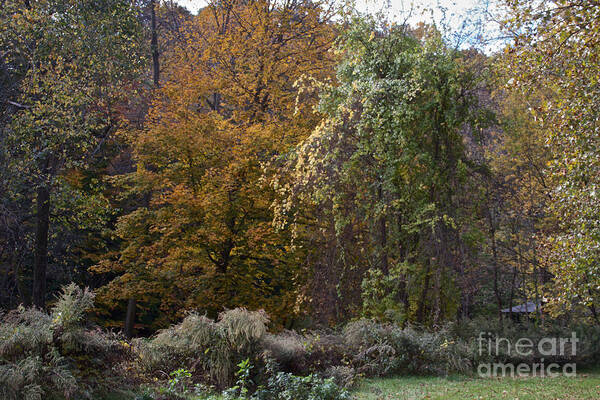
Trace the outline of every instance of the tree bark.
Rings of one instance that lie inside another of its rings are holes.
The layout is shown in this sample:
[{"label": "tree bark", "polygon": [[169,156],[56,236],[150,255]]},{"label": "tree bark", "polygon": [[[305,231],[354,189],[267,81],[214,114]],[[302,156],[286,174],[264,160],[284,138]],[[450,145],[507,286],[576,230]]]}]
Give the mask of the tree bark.
[{"label": "tree bark", "polygon": [[419,323],[423,323],[424,321],[425,305],[426,301],[427,293],[429,289],[430,276],[431,266],[431,261],[427,261],[427,267],[425,273],[423,286],[416,314],[416,318]]},{"label": "tree bark", "polygon": [[124,332],[125,336],[129,339],[133,337],[133,331],[135,322],[136,302],[136,298],[130,298],[128,301],[126,316],[124,328]]},{"label": "tree bark", "polygon": [[48,262],[48,237],[49,227],[50,205],[50,195],[48,187],[44,186],[40,186],[37,191],[37,221],[33,278],[33,288],[32,292],[33,304],[40,308],[45,308],[46,286],[46,274]]},{"label": "tree bark", "polygon": [[441,306],[441,292],[442,288],[441,285],[442,267],[438,266],[435,271],[434,288],[434,293],[433,316],[432,318],[434,326],[437,326],[439,324],[442,313]]},{"label": "tree bark", "polygon": [[[380,266],[381,270],[384,275],[389,275],[389,267],[387,247],[388,247],[387,240],[387,223],[385,214],[382,214],[379,218],[378,222],[379,238],[379,243],[381,247],[381,255]],[[381,203],[383,202],[383,191],[382,187],[383,183],[381,181],[378,190],[378,196]]]},{"label": "tree bark", "polygon": [[539,292],[539,269],[537,265],[537,256],[535,252],[535,246],[534,249],[534,261],[533,265],[534,271],[533,278],[534,282],[534,286],[536,306],[536,312],[538,315],[539,320],[543,322],[543,315],[541,309],[541,300]]},{"label": "tree bark", "polygon": [[494,221],[494,216],[492,210],[488,208],[488,217],[490,228],[490,232],[492,251],[493,262],[494,272],[494,279],[493,283],[496,300],[498,309],[497,311],[498,315],[498,320],[501,327],[502,325],[502,302],[499,285],[499,267],[497,251],[496,238],[496,229]]},{"label": "tree bark", "polygon": [[[160,75],[159,52],[158,45],[156,19],[155,0],[150,0],[151,22],[151,46],[153,73],[153,82],[155,87],[159,87]],[[133,296],[128,301],[124,329],[125,336],[129,339],[133,336],[133,331],[135,322],[136,300]]]},{"label": "tree bark", "polygon": [[151,46],[153,66],[153,78],[154,86],[157,87],[159,86],[160,73],[159,58],[158,42],[157,37],[156,20],[155,5],[155,0],[150,0],[151,14]]},{"label": "tree bark", "polygon": [[[594,303],[592,302],[589,306],[589,308],[596,323],[600,325],[600,321],[596,307]],[[592,292],[590,288],[588,288],[588,292],[591,298],[592,296]]]},{"label": "tree bark", "polygon": [[25,280],[24,274],[22,270],[22,265],[15,250],[11,258],[11,262],[13,266],[13,270],[17,291],[19,298],[19,302],[27,306],[31,306],[31,296],[28,294],[24,280]]},{"label": "tree bark", "polygon": [[[513,273],[511,283],[509,302],[509,308],[510,312],[509,315],[511,322],[513,319],[513,310],[514,296],[516,281],[518,271],[517,267],[513,265]],[[520,267],[520,253],[518,257],[519,261],[519,269]]]}]

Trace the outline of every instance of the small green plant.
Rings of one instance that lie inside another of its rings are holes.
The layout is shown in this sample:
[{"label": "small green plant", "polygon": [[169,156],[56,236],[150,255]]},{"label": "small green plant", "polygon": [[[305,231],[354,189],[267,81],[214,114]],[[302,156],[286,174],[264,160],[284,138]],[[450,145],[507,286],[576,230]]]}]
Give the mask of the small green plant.
[{"label": "small green plant", "polygon": [[188,383],[192,375],[188,370],[181,368],[170,373],[171,379],[168,380],[168,384],[167,391],[172,394],[184,394],[188,392],[187,382]]},{"label": "small green plant", "polygon": [[154,398],[150,392],[146,392],[139,394],[136,396],[135,396],[134,400],[154,400]]},{"label": "small green plant", "polygon": [[287,400],[291,399],[296,400],[350,400],[351,396],[349,392],[335,384],[332,378],[328,379],[323,379],[313,374],[304,377],[300,376],[296,376],[289,373],[280,372],[271,376],[268,381],[267,387],[261,388],[254,393],[250,400]]},{"label": "small green plant", "polygon": [[253,367],[248,358],[237,364],[238,370],[236,374],[237,380],[235,386],[232,387],[224,392],[224,396],[229,399],[247,399],[249,392],[249,386],[253,383],[250,378],[251,371]]}]

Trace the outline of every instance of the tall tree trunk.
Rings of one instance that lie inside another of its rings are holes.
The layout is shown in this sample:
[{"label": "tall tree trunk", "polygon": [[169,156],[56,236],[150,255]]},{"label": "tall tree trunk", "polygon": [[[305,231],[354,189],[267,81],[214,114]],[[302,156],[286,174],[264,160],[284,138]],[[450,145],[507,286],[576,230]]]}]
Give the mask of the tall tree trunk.
[{"label": "tall tree trunk", "polygon": [[153,76],[154,86],[157,87],[159,86],[160,71],[159,60],[159,53],[157,36],[156,19],[155,4],[155,0],[150,0],[151,14],[151,46],[153,66]]},{"label": "tall tree trunk", "polygon": [[441,289],[442,291],[441,283],[442,267],[438,266],[435,271],[434,288],[434,294],[433,315],[432,319],[435,326],[439,324],[442,313],[441,306]]},{"label": "tall tree trunk", "polygon": [[427,263],[427,267],[425,273],[423,286],[417,310],[416,315],[417,322],[422,323],[424,322],[425,305],[427,294],[429,287],[430,278],[431,264],[431,259]]},{"label": "tall tree trunk", "polygon": [[599,324],[600,326],[600,320],[598,314],[598,313],[594,304],[593,302],[589,307],[593,317],[596,322],[596,324]]},{"label": "tall tree trunk", "polygon": [[33,304],[40,308],[45,308],[46,284],[46,274],[48,262],[48,237],[49,227],[50,205],[50,195],[48,187],[44,186],[40,186],[37,191],[37,220],[33,277],[33,288],[32,292]]},{"label": "tall tree trunk", "polygon": [[14,274],[17,291],[19,298],[19,302],[28,306],[31,305],[31,297],[26,290],[25,279],[22,266],[20,261],[17,255],[17,251],[14,251],[11,257],[11,261],[13,268],[13,274]]},{"label": "tall tree trunk", "polygon": [[[380,215],[378,220],[379,240],[379,244],[381,248],[381,252],[380,269],[384,275],[389,275],[389,267],[387,247],[388,247],[387,240],[387,223],[385,215]],[[378,195],[380,203],[383,203],[383,191],[382,187],[383,183],[381,181],[378,190]]]},{"label": "tall tree trunk", "polygon": [[534,270],[533,272],[534,286],[536,306],[536,312],[538,315],[539,320],[543,322],[543,315],[541,309],[541,300],[539,292],[539,269],[537,263],[537,255],[535,251],[535,245],[534,248],[534,255],[533,266]]},{"label": "tall tree trunk", "polygon": [[[600,324],[600,321],[596,306],[595,306],[594,302],[590,302],[592,303],[588,306],[591,312],[593,317],[597,324]],[[592,292],[590,288],[588,286],[588,294],[590,295],[590,299],[594,297]]]},{"label": "tall tree trunk", "polygon": [[[518,268],[517,267],[513,265],[513,273],[511,283],[509,301],[509,308],[510,312],[509,315],[511,322],[513,319],[513,311],[514,297],[516,281],[517,276],[518,272]],[[520,249],[519,252],[518,256],[519,270],[521,267],[521,260]]]},{"label": "tall tree trunk", "polygon": [[527,270],[526,272],[524,267],[521,272],[522,274],[522,282],[524,298],[525,310],[525,314],[529,319],[529,312],[527,304],[528,302],[528,292],[527,283],[528,285]]},{"label": "tall tree trunk", "polygon": [[405,316],[402,323],[402,328],[404,328],[408,322],[409,320],[410,305],[409,292],[409,283],[408,278],[406,273],[404,274],[403,275],[403,281],[401,300],[403,304],[404,308],[404,314]]},{"label": "tall tree trunk", "polygon": [[[157,32],[156,19],[155,0],[150,0],[151,22],[151,46],[153,74],[153,82],[155,87],[159,87],[160,74],[159,54]],[[128,299],[126,315],[124,326],[124,334],[129,340],[133,335],[133,331],[135,322],[136,306],[136,300],[134,296]]]},{"label": "tall tree trunk", "polygon": [[136,299],[131,297],[128,301],[126,316],[124,330],[125,337],[129,339],[133,337],[133,331],[135,322],[136,304]]},{"label": "tall tree trunk", "polygon": [[490,228],[490,232],[492,251],[493,262],[494,272],[494,283],[493,281],[495,295],[498,309],[498,320],[501,327],[502,325],[502,302],[499,287],[499,266],[497,252],[496,238],[495,236],[496,232],[493,213],[491,209],[488,208],[488,217]]}]

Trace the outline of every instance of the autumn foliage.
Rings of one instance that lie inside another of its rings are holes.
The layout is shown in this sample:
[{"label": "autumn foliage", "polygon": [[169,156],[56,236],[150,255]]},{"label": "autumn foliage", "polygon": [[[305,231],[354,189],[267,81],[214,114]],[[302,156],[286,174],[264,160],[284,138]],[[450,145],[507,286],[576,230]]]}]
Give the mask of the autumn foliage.
[{"label": "autumn foliage", "polygon": [[195,312],[204,323],[238,307],[265,312],[273,329],[333,326],[364,316],[381,323],[437,327],[449,321],[486,317],[501,326],[517,317],[512,307],[531,301],[541,306],[527,317],[541,324],[552,318],[600,323],[597,307],[600,294],[598,207],[598,7],[593,1],[504,2],[499,27],[512,40],[492,50],[453,41],[443,24],[411,23],[385,16],[362,14],[350,5],[328,0],[212,0],[195,15],[171,1],[139,0],[6,0],[0,6],[0,305],[9,310],[22,304],[48,308],[60,287],[71,282],[93,288],[97,295],[94,310],[96,323],[124,330],[127,336],[153,334]]},{"label": "autumn foliage", "polygon": [[163,323],[181,317],[184,310],[198,308],[214,316],[225,308],[241,305],[254,309],[264,308],[281,324],[293,316],[298,282],[302,279],[297,253],[290,248],[289,235],[273,227],[271,204],[275,195],[264,180],[271,172],[268,163],[272,158],[284,154],[309,134],[318,119],[311,111],[316,97],[297,98],[296,82],[302,78],[324,80],[332,75],[333,56],[330,52],[335,28],[328,22],[332,12],[323,5],[302,2],[285,4],[258,1],[254,2],[213,2],[183,28],[183,40],[177,44],[160,88],[156,91],[143,129],[123,132],[132,142],[137,171],[118,178],[136,194],[145,197],[147,202],[120,219],[116,230],[123,244],[115,256],[103,261],[95,269],[100,272],[117,271],[123,273],[103,290],[101,298],[110,303],[133,296],[144,302],[157,302]]}]

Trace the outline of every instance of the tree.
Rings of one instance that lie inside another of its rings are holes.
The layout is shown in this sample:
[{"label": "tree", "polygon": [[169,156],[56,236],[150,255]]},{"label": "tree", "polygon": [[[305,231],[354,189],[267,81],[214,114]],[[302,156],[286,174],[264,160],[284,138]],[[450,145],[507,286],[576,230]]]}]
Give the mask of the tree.
[{"label": "tree", "polygon": [[[508,12],[504,28],[514,36],[514,43],[507,50],[505,60],[513,75],[509,83],[521,92],[524,98],[533,105],[530,109],[538,127],[542,130],[544,142],[550,154],[550,159],[542,173],[548,188],[550,209],[554,222],[545,227],[544,244],[540,249],[549,258],[555,284],[550,293],[557,312],[568,310],[577,304],[587,306],[594,310],[598,300],[600,281],[599,266],[598,215],[600,208],[597,193],[599,170],[597,109],[599,105],[598,72],[598,48],[596,44],[600,36],[600,9],[595,1],[558,0],[543,2],[507,1]],[[531,101],[533,94],[544,94],[540,101]]]},{"label": "tree", "polygon": [[137,18],[138,9],[128,1],[120,0],[90,1],[43,0],[34,2],[4,1],[0,16],[0,38],[5,58],[22,71],[18,97],[8,101],[17,107],[5,130],[10,157],[7,166],[11,173],[13,187],[20,182],[27,182],[25,186],[33,188],[35,200],[31,206],[35,208],[35,228],[32,295],[34,304],[39,307],[45,307],[49,239],[51,231],[52,204],[60,194],[57,189],[67,187],[65,178],[68,173],[85,170],[118,125],[118,114],[113,106],[123,99],[123,86],[133,83],[142,61],[137,50],[141,31]]},{"label": "tree", "polygon": [[[543,143],[543,135],[528,110],[528,105],[518,91],[508,90],[505,85],[512,72],[497,68],[497,58],[494,62],[494,72],[500,72],[496,78],[488,81],[489,89],[493,88],[490,99],[497,115],[497,123],[483,135],[482,157],[484,164],[489,165],[489,174],[483,175],[480,183],[481,197],[479,214],[485,217],[477,222],[482,232],[486,232],[487,240],[482,243],[479,261],[490,264],[492,272],[479,278],[481,282],[491,282],[495,305],[494,309],[502,322],[502,309],[530,300],[542,301],[542,287],[547,277],[546,261],[537,250],[539,243],[538,238],[548,220],[547,215],[548,200],[546,183],[543,171],[549,159],[549,154]],[[479,307],[489,307],[489,301],[483,289],[487,285],[479,286]]]},{"label": "tree", "polygon": [[138,165],[136,172],[120,179],[132,189],[132,195],[150,200],[120,219],[116,232],[122,241],[121,250],[98,265],[96,271],[121,274],[106,287],[99,297],[112,307],[119,301],[134,295],[142,308],[149,310],[145,315],[147,321],[158,312],[158,317],[149,323],[154,327],[163,326],[191,308],[198,308],[214,316],[225,307],[266,308],[279,324],[294,313],[294,280],[298,279],[296,254],[289,250],[285,233],[277,232],[271,225],[273,193],[261,180],[271,173],[266,163],[307,136],[317,117],[305,112],[313,103],[309,96],[296,103],[295,81],[305,74],[322,79],[330,74],[332,62],[328,52],[334,32],[328,21],[332,12],[316,2],[228,2],[214,1],[182,29],[182,37],[162,71],[161,83],[143,130],[129,132]]},{"label": "tree", "polygon": [[[190,18],[190,13],[184,8],[175,4],[171,1],[162,3],[151,0],[146,4],[145,11],[150,14],[144,20],[148,25],[145,30],[149,35],[148,41],[152,60],[151,66],[153,87],[139,94],[134,111],[127,118],[128,126],[142,127],[152,97],[153,89],[160,87],[161,64],[170,58],[168,54],[174,49],[174,43],[181,42],[181,32],[183,23]],[[132,338],[135,323],[137,303],[135,297],[129,297],[127,304],[124,325],[124,332],[127,338]],[[125,173],[133,169],[132,161],[129,156],[125,169],[115,171],[115,175]],[[118,201],[113,198],[116,207],[120,206]],[[130,154],[126,150],[123,154]]]},{"label": "tree", "polygon": [[[357,19],[351,23],[339,42],[339,50],[343,56],[337,77],[339,85],[322,88],[320,109],[326,118],[296,150],[297,156],[287,164],[292,178],[283,184],[277,182],[280,190],[288,196],[278,209],[280,221],[295,223],[300,232],[308,231],[315,235],[332,232],[336,235],[334,260],[342,265],[342,274],[360,271],[357,277],[361,280],[370,270],[365,290],[380,290],[372,278],[392,279],[396,287],[394,303],[403,305],[402,318],[424,322],[436,323],[455,315],[457,305],[456,286],[452,276],[462,268],[459,249],[468,228],[461,223],[467,210],[458,203],[459,194],[465,189],[469,171],[478,168],[467,156],[464,145],[465,125],[477,132],[478,121],[474,116],[476,100],[471,90],[475,82],[461,60],[461,53],[448,48],[434,28],[425,29],[420,38],[406,26],[379,25],[374,21]],[[308,204],[316,211],[316,221],[302,209]]]}]

